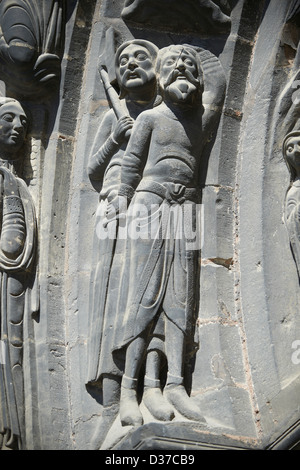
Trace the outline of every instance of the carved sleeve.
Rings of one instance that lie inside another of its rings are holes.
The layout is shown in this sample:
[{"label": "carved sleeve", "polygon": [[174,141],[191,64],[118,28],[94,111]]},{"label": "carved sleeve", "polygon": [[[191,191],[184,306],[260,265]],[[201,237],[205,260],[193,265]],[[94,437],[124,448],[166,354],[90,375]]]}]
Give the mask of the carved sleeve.
[{"label": "carved sleeve", "polygon": [[104,118],[100,126],[95,139],[88,166],[88,172],[89,176],[93,179],[98,180],[102,179],[106,168],[110,160],[120,147],[118,143],[113,140],[112,134],[114,118],[114,115],[112,111],[109,111]]},{"label": "carved sleeve", "polygon": [[13,272],[28,271],[31,269],[35,255],[36,239],[36,220],[34,208],[32,200],[25,183],[21,180],[13,175],[8,169],[1,167],[0,172],[3,179],[3,192],[2,221],[0,243],[0,270],[6,272]]},{"label": "carved sleeve", "polygon": [[143,170],[148,156],[152,131],[151,121],[147,115],[147,112],[143,112],[137,119],[133,127],[130,139],[122,162],[121,179],[121,184],[119,192],[119,195],[125,196],[129,199],[131,199],[142,177]]},{"label": "carved sleeve", "polygon": [[16,259],[20,254],[22,252],[26,237],[26,226],[23,206],[21,198],[17,195],[4,196],[3,207],[3,217],[0,247],[1,250],[8,259]]},{"label": "carved sleeve", "polygon": [[297,197],[297,193],[293,187],[292,187],[287,195],[286,206],[286,213],[285,215],[289,238],[292,250],[296,264],[299,276],[300,276],[300,223],[299,218],[300,208],[300,204]]},{"label": "carved sleeve", "polygon": [[286,218],[287,222],[289,222],[295,214],[295,211],[298,205],[295,195],[291,195],[292,191],[289,192],[291,193],[287,195],[286,206]]}]

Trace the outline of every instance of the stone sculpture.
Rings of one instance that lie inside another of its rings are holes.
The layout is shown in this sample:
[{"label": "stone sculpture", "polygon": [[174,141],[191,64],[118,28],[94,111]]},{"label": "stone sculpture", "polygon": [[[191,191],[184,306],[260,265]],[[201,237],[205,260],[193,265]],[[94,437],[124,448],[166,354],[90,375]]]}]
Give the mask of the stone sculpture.
[{"label": "stone sculpture", "polygon": [[24,181],[18,176],[16,172],[25,156],[22,148],[25,140],[28,124],[28,118],[22,106],[18,101],[8,98],[0,98],[0,174],[1,198],[0,272],[1,286],[0,338],[3,357],[0,366],[0,448],[6,448],[21,449],[25,444],[25,428],[23,346],[23,330],[24,316],[29,314],[29,303],[30,290],[33,284],[32,273],[34,265],[36,242],[36,222],[34,206],[30,194]]},{"label": "stone sculpture", "polygon": [[162,25],[167,28],[174,27],[184,28],[189,31],[194,30],[195,32],[204,31],[211,33],[214,32],[227,32],[230,30],[231,22],[230,16],[231,8],[227,0],[214,1],[210,0],[188,0],[184,2],[180,0],[165,0],[162,2],[159,0],[125,0],[124,8],[122,12],[122,17],[126,20],[144,24]]},{"label": "stone sculpture", "polygon": [[[158,107],[144,112],[137,118],[122,162],[121,183],[118,197],[111,201],[111,214],[115,210],[119,218],[124,206],[130,201],[127,217],[137,225],[144,226],[147,232],[155,217],[157,230],[154,236],[127,237],[126,257],[123,276],[130,279],[126,309],[122,311],[120,303],[118,317],[123,317],[122,334],[115,338],[115,353],[126,348],[126,361],[121,390],[120,417],[123,425],[141,425],[144,421],[139,408],[137,390],[140,372],[148,345],[154,333],[164,339],[168,372],[163,394],[179,413],[190,419],[204,420],[200,412],[188,396],[185,386],[185,357],[194,346],[194,336],[197,308],[197,289],[199,258],[199,250],[189,247],[188,238],[183,228],[195,224],[195,214],[186,219],[187,205],[194,211],[200,199],[200,190],[198,186],[198,174],[201,163],[201,154],[218,122],[224,98],[225,82],[223,70],[215,56],[206,51],[201,51],[189,45],[175,45],[161,49],[157,63],[160,91],[163,101]],[[152,385],[153,390],[161,388],[161,382]],[[153,395],[153,409],[155,409],[155,395]]]},{"label": "stone sculpture", "polygon": [[103,179],[99,205],[97,212],[96,228],[99,241],[97,256],[99,260],[93,277],[93,298],[91,302],[90,338],[88,383],[102,383],[104,408],[102,418],[96,431],[93,447],[98,448],[119,407],[120,382],[124,366],[124,358],[122,353],[113,357],[112,350],[114,343],[114,336],[120,332],[120,326],[122,319],[118,313],[118,292],[122,292],[121,303],[126,297],[127,284],[128,279],[124,279],[121,288],[119,284],[119,278],[123,255],[124,241],[118,237],[119,225],[118,220],[108,222],[109,203],[118,193],[121,177],[121,164],[133,123],[140,113],[153,107],[157,94],[155,64],[158,50],[156,46],[149,41],[139,40],[134,40],[123,43],[118,49],[115,58],[116,73],[120,91],[120,98],[115,105],[115,109],[111,109],[105,116],[97,133],[89,162],[88,172],[91,179]]},{"label": "stone sculpture", "polygon": [[290,244],[297,268],[299,277],[300,280],[300,130],[294,130],[285,137],[283,144],[283,154],[289,170],[291,178],[290,186],[288,189],[286,197],[286,207],[285,216],[290,240]]},{"label": "stone sculpture", "polygon": [[[6,82],[10,96],[23,98],[28,96],[32,99],[38,99],[43,98],[58,87],[61,75],[61,59],[63,53],[66,3],[62,0],[18,0],[2,0],[0,6],[0,63],[1,79]],[[22,87],[20,87],[19,72],[20,66],[22,70]]]}]

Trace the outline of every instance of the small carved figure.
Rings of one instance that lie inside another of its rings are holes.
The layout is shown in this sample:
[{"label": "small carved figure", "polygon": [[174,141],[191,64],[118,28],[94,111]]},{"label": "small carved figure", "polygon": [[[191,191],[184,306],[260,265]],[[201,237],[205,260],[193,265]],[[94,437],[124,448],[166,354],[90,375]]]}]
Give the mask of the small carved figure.
[{"label": "small carved figure", "polygon": [[285,215],[286,223],[289,235],[292,252],[294,257],[298,272],[299,280],[300,278],[300,130],[296,130],[289,133],[285,138],[283,144],[283,154],[289,170],[291,178],[290,186],[287,192],[286,199],[286,206]]},{"label": "small carved figure", "polygon": [[28,123],[28,118],[22,106],[18,101],[8,98],[0,98],[0,189],[1,224],[0,245],[0,282],[1,288],[0,335],[2,355],[2,360],[0,366],[0,447],[4,448],[21,449],[25,442],[25,429],[23,355],[23,331],[24,315],[28,314],[29,305],[28,296],[32,281],[31,274],[34,263],[36,240],[36,221],[34,207],[31,197],[25,182],[16,175],[16,169],[24,156],[22,149],[26,135]]},{"label": "small carved figure", "polygon": [[[115,338],[122,333],[120,327],[123,319],[118,315],[118,309],[126,300],[127,284],[130,280],[124,276],[120,287],[120,275],[124,253],[124,240],[118,239],[119,225],[119,220],[109,220],[109,212],[110,202],[118,193],[121,180],[121,166],[123,157],[134,121],[142,112],[153,107],[157,94],[157,86],[155,66],[158,49],[152,42],[137,39],[124,43],[118,48],[115,58],[116,75],[120,90],[120,98],[116,104],[117,112],[112,109],[105,115],[95,139],[89,163],[88,171],[90,178],[102,180],[102,186],[99,205],[97,212],[98,218],[96,227],[99,243],[97,256],[99,260],[93,277],[93,296],[91,308],[88,383],[95,383],[102,384],[104,409],[92,444],[92,448],[99,448],[119,408],[120,390],[120,383],[124,367],[124,352],[112,354]],[[156,373],[157,367],[152,365],[157,362],[157,351],[149,353],[148,367],[152,370],[149,375]],[[168,403],[164,409],[164,414],[172,413],[168,408]]]},{"label": "small carved figure", "polygon": [[[130,279],[127,303],[125,313],[120,310],[118,316],[123,317],[122,336],[116,339],[115,350],[126,349],[125,371],[122,380],[120,407],[120,417],[123,425],[139,425],[144,422],[139,407],[137,390],[139,375],[152,334],[163,324],[168,371],[164,394],[177,411],[189,419],[205,420],[187,393],[184,382],[186,353],[193,343],[197,309],[197,289],[199,258],[199,250],[189,247],[184,227],[193,225],[195,216],[185,219],[187,205],[194,211],[199,198],[198,178],[202,152],[219,120],[225,93],[225,79],[223,70],[217,58],[207,51],[197,51],[194,47],[186,45],[173,45],[160,50],[157,65],[162,104],[141,114],[136,121],[122,163],[121,184],[118,197],[110,202],[117,214],[129,199],[128,218],[141,226],[153,223],[152,207],[158,208],[155,214],[159,219],[155,236],[127,240],[128,262],[123,274]],[[148,208],[150,213],[137,214],[136,207]]]}]

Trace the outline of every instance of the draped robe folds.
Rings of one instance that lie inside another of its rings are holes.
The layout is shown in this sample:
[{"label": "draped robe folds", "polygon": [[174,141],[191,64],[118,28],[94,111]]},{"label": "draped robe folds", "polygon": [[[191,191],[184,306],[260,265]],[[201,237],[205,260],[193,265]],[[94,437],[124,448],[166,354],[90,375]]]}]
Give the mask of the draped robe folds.
[{"label": "draped robe folds", "polygon": [[[111,350],[113,343],[113,339],[116,332],[120,333],[121,319],[117,314],[117,309],[119,290],[126,293],[126,288],[127,279],[123,279],[123,287],[120,289],[120,273],[122,266],[124,240],[119,239],[118,235],[119,227],[119,222],[116,219],[108,224],[108,237],[98,241],[98,261],[95,270],[93,274],[91,312],[89,343],[89,360],[88,377],[87,381],[92,383],[102,379],[104,374],[119,376],[123,374],[124,360],[123,356],[113,358]],[[98,210],[105,212],[108,203],[107,199],[100,202]],[[101,227],[106,217],[102,216],[98,218],[98,227]]]},{"label": "draped robe folds", "polygon": [[[88,360],[89,360],[87,383],[98,382],[106,374],[122,376],[124,369],[124,346],[131,340],[127,334],[134,322],[136,311],[131,309],[131,300],[137,308],[136,296],[140,291],[139,270],[150,263],[153,253],[158,256],[157,263],[149,279],[142,277],[151,290],[154,284],[154,290],[159,296],[160,301],[164,300],[164,306],[169,305],[170,318],[175,322],[175,309],[171,309],[172,291],[179,313],[177,324],[191,338],[191,326],[194,322],[194,312],[197,308],[195,296],[198,271],[198,250],[190,251],[186,249],[186,240],[165,240],[161,239],[133,240],[126,236],[121,239],[119,221],[117,220],[109,223],[111,237],[101,240],[97,239],[97,264],[92,277],[92,290],[90,307]],[[157,125],[158,133],[170,140],[169,145],[160,145],[164,152],[163,156],[175,156],[186,160],[188,147],[189,160],[198,160],[209,135],[218,121],[225,93],[226,82],[223,70],[217,58],[207,51],[201,49],[199,53],[204,74],[205,101],[207,108],[201,132],[201,119],[194,121],[194,112],[187,111],[188,133],[181,125],[178,134],[173,125],[175,116],[165,116],[165,121]],[[116,123],[112,110],[105,115],[95,140],[89,172],[90,176],[103,181],[103,186],[100,195],[100,213],[104,214],[106,205],[112,200],[122,181],[121,173],[131,173],[124,163],[131,142],[144,149],[143,156],[133,152],[129,161],[134,163],[142,158],[144,167],[150,154],[156,151],[147,147],[148,138],[145,134],[149,129],[147,124],[140,123],[143,129],[140,135],[138,120],[151,112],[153,102],[148,107],[129,114],[136,120],[129,142],[120,149],[113,150],[113,143],[109,138]],[[161,328],[164,322],[158,321],[154,330],[150,333],[149,340],[157,339],[155,348],[164,353],[164,333]],[[135,190],[142,176],[142,168],[128,184]],[[141,203],[142,192],[138,191],[130,203],[129,210],[134,202]],[[158,301],[147,320],[151,322],[158,312]],[[197,172],[195,170],[193,180],[189,185],[194,188],[197,184]],[[130,317],[125,333],[124,312]],[[160,291],[155,279],[163,279]],[[160,207],[164,200],[156,200],[155,195],[151,193]],[[104,218],[100,214],[97,223],[102,223]],[[175,154],[173,140],[178,143]],[[172,254],[171,259],[168,254],[168,243]],[[134,326],[137,335],[141,329]],[[193,133],[193,143],[188,138]],[[176,291],[180,283],[180,295]],[[178,268],[181,276],[175,275]],[[160,230],[165,231],[162,224]]]},{"label": "draped robe folds", "polygon": [[[184,334],[192,354],[198,346],[198,340],[194,337],[197,312],[197,285],[199,274],[199,247],[194,241],[198,234],[195,228],[197,204],[193,201],[186,200],[183,204],[169,202],[154,193],[141,191],[137,187],[137,191],[129,207],[127,217],[127,233],[126,257],[124,269],[125,276],[130,279],[126,308],[120,309],[122,338],[119,333],[115,338],[114,354],[124,347],[141,334],[152,324],[152,334],[156,332],[159,320],[159,333],[163,334],[160,315],[164,315],[178,327]],[[149,207],[149,214],[137,214],[137,208]],[[149,342],[152,336],[150,332]]]},{"label": "draped robe folds", "polygon": [[[0,167],[1,186],[5,186],[7,177],[12,178],[18,189],[18,197],[23,210],[25,226],[25,241],[22,248],[17,257],[9,257],[0,249],[0,344],[1,348],[0,363],[0,435],[3,448],[21,448],[25,438],[24,407],[23,342],[23,326],[25,315],[29,315],[30,303],[30,295],[33,284],[29,284],[30,272],[34,261],[36,240],[36,220],[34,206],[30,194],[24,181],[14,176],[8,169]],[[3,213],[6,196],[1,195],[1,233],[3,228]],[[10,208],[10,213],[13,214],[14,208]]]},{"label": "draped robe folds", "polygon": [[286,223],[288,231],[292,252],[294,257],[298,272],[299,280],[300,278],[300,216],[300,180],[295,181],[287,193],[286,202]]},{"label": "draped robe folds", "polygon": [[[111,109],[105,116],[100,126],[95,139],[89,164],[89,171],[91,179],[99,179],[103,181],[96,215],[95,240],[94,244],[97,255],[96,265],[91,276],[91,281],[89,331],[87,383],[101,382],[104,374],[121,377],[124,370],[124,356],[122,352],[113,354],[113,347],[117,336],[122,335],[122,318],[118,313],[125,310],[126,298],[130,280],[127,275],[121,275],[124,269],[123,261],[126,256],[126,240],[119,236],[120,228],[120,223],[118,219],[110,221],[105,229],[103,224],[106,220],[106,209],[108,205],[118,192],[121,181],[121,168],[123,156],[127,145],[125,141],[120,147],[112,141],[111,136],[117,123],[114,113]],[[129,113],[123,99],[120,102],[128,114],[134,118],[146,108],[141,109],[138,105],[135,109],[133,102]],[[151,107],[152,103],[147,106]]]},{"label": "draped robe folds", "polygon": [[[124,273],[130,280],[126,307],[119,308],[119,314],[124,318],[122,328],[123,336],[120,342],[120,334],[115,338],[114,353],[122,349],[144,332],[156,327],[162,313],[182,331],[187,345],[192,345],[191,354],[198,347],[197,340],[194,335],[198,302],[199,262],[200,250],[191,246],[184,228],[193,227],[194,221],[193,216],[188,221],[185,216],[186,211],[179,208],[188,204],[196,211],[197,202],[201,201],[198,183],[200,163],[203,150],[217,128],[225,94],[226,84],[224,72],[218,59],[207,50],[198,50],[203,72],[204,90],[201,101],[191,106],[170,106],[164,102],[152,110],[146,111],[137,118],[122,162],[121,187],[118,195],[131,199],[128,211],[128,220],[132,216],[134,223],[138,223],[139,216],[134,213],[136,206],[150,207],[158,204],[159,220],[158,230],[155,237],[127,238],[126,259]],[[151,213],[147,221],[141,223],[153,223]],[[174,218],[172,206],[177,207],[177,213]],[[158,189],[157,185],[164,186],[165,190]]]},{"label": "draped robe folds", "polygon": [[90,161],[90,173],[92,178],[103,179],[103,183],[96,214],[95,235],[95,251],[97,255],[96,265],[91,275],[91,281],[89,331],[87,383],[93,383],[102,379],[103,374],[107,373],[113,375],[121,376],[123,372],[122,361],[114,360],[111,353],[112,337],[116,328],[118,330],[116,311],[119,286],[119,278],[123,248],[123,241],[118,239],[118,232],[119,222],[115,220],[110,222],[106,229],[103,224],[106,220],[106,209],[110,200],[117,193],[120,182],[121,164],[126,145],[119,146],[111,141],[110,137],[117,123],[114,113],[111,109],[105,116],[96,136]]}]

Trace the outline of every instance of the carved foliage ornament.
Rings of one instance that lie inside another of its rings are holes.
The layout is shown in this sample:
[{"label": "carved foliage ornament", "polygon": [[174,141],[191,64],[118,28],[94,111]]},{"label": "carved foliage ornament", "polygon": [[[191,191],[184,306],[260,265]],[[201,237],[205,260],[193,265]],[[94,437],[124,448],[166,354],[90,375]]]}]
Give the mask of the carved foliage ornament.
[{"label": "carved foliage ornament", "polygon": [[[6,84],[9,90],[9,94],[18,97],[38,97],[57,87],[60,79],[60,65],[64,40],[64,32],[65,0],[1,0],[0,8],[0,77]],[[22,84],[20,88],[20,79]]]}]

